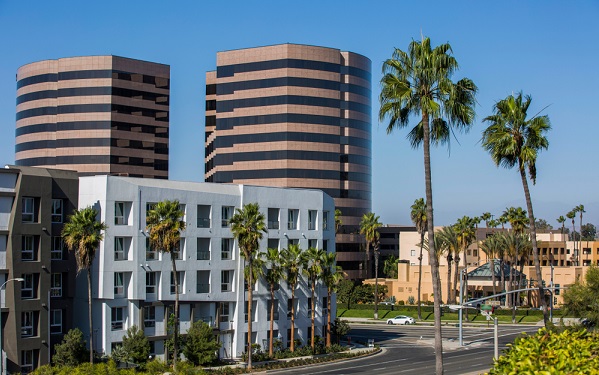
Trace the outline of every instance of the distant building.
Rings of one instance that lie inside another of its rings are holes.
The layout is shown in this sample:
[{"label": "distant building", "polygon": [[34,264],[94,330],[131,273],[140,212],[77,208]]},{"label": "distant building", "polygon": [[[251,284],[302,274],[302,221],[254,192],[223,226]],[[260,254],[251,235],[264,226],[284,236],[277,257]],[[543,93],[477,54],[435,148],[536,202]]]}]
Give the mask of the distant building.
[{"label": "distant building", "polygon": [[15,159],[18,166],[35,166],[73,170],[83,175],[111,174],[164,179],[168,178],[169,106],[170,68],[166,65],[115,56],[85,56],[35,62],[20,67],[17,73],[17,91]]},{"label": "distant building", "polygon": [[[335,244],[333,199],[318,190],[286,189],[227,184],[196,183],[108,176],[80,177],[79,206],[93,205],[100,211],[100,219],[108,225],[92,269],[94,337],[95,346],[105,354],[110,354],[114,347],[121,344],[127,329],[134,325],[142,328],[150,341],[152,354],[164,358],[168,315],[173,312],[175,296],[174,277],[178,277],[180,286],[180,315],[181,333],[185,334],[193,321],[202,320],[210,324],[222,345],[220,358],[238,358],[245,349],[247,334],[247,306],[243,275],[244,262],[230,228],[229,220],[237,209],[248,203],[258,203],[268,222],[268,231],[259,245],[263,252],[267,248],[283,249],[293,242],[305,249],[312,246],[334,252]],[[151,250],[146,229],[146,213],[156,203],[167,199],[180,201],[188,227],[182,234],[180,251],[175,253],[178,275],[172,275],[170,255]],[[275,337],[281,337],[284,346],[289,344],[290,332],[291,291],[283,280],[272,302],[265,280],[259,280],[255,289],[251,341],[266,349],[270,324],[269,305],[275,303]],[[307,343],[311,327],[309,309],[311,292],[304,280],[296,291],[296,337]],[[87,336],[87,286],[83,274],[77,286],[77,325]],[[319,283],[316,304],[316,335],[323,337],[327,314],[326,288]]]},{"label": "distant building", "polygon": [[337,237],[337,261],[351,279],[362,279],[373,275],[373,270],[364,269],[364,239],[359,233],[359,225],[362,215],[371,211],[372,180],[371,119],[371,61],[364,56],[331,48],[293,44],[277,45],[220,52],[217,56],[216,71],[206,73],[205,178],[207,182],[247,184],[269,186],[320,189],[335,199],[336,208],[342,212],[342,226]]},{"label": "distant building", "polygon": [[[78,191],[78,180],[76,172],[53,169],[10,166],[0,170],[0,285],[8,280],[2,293],[2,338],[5,360],[3,368],[6,373],[28,373],[41,365],[49,363],[54,346],[62,341],[64,334],[73,327],[75,311],[73,305],[76,264],[74,255],[67,252],[62,242],[61,233],[66,217],[77,207]],[[14,278],[23,278],[21,283]]]}]

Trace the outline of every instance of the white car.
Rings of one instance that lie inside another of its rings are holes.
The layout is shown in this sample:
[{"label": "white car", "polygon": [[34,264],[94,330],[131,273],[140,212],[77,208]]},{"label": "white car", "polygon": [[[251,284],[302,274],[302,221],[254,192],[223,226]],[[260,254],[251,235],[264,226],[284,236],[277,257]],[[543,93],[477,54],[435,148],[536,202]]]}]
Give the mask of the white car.
[{"label": "white car", "polygon": [[415,324],[415,320],[411,317],[403,315],[401,315],[387,320],[387,324],[393,325],[394,324],[399,324],[403,325],[410,324]]}]

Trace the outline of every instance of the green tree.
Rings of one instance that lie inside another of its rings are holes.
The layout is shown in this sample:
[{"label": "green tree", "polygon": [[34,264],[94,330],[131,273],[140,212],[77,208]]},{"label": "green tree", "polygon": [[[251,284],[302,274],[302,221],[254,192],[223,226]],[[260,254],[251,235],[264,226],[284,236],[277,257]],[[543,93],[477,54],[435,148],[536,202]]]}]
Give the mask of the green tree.
[{"label": "green tree", "polygon": [[575,242],[574,243],[574,251],[570,259],[571,259],[573,265],[578,266],[579,262],[578,253],[576,245],[576,238],[573,236],[576,234],[575,227],[575,222],[576,212],[574,208],[573,210],[567,213],[566,216],[569,219],[571,219],[572,225],[572,233],[570,236],[570,240]]},{"label": "green tree", "polygon": [[274,248],[268,248],[265,257],[265,267],[268,268],[264,271],[265,279],[269,287],[270,297],[270,312],[269,310],[270,318],[269,341],[269,356],[273,357],[274,329],[275,303],[275,291],[284,275],[283,260],[282,256],[278,249]]},{"label": "green tree", "polygon": [[397,279],[398,275],[398,258],[393,255],[391,255],[385,259],[384,264],[383,271],[386,277],[386,278]]},{"label": "green tree", "polygon": [[321,262],[323,271],[322,279],[327,289],[327,305],[326,307],[327,311],[326,346],[331,347],[331,314],[332,294],[338,291],[340,283],[343,281],[345,276],[340,266],[336,266],[336,253],[323,253]]},{"label": "green tree", "polygon": [[55,346],[55,353],[52,358],[53,364],[57,366],[66,366],[73,367],[85,362],[88,352],[82,332],[77,327],[68,331],[61,343]]},{"label": "green tree", "polygon": [[[454,255],[459,248],[457,233],[452,226],[445,226],[437,233],[435,237],[439,236],[439,240],[434,244],[441,246],[445,255],[448,267],[447,276],[447,303],[450,304],[455,303],[455,289],[452,290],[452,284],[451,280],[452,276],[452,263],[454,260]],[[436,297],[438,294],[434,293]]]},{"label": "green tree", "polygon": [[192,324],[188,331],[182,351],[186,358],[196,366],[203,366],[208,365],[216,361],[217,358],[216,353],[221,347],[211,327],[206,323],[202,321],[197,321],[192,323]]},{"label": "green tree", "polygon": [[389,117],[388,133],[408,125],[412,116],[419,116],[416,125],[410,134],[412,146],[423,145],[428,231],[434,299],[436,374],[443,374],[443,363],[441,321],[441,306],[437,297],[441,295],[441,287],[438,264],[435,260],[434,236],[433,201],[430,155],[430,143],[444,143],[450,140],[451,127],[467,131],[473,123],[476,87],[472,81],[466,78],[454,83],[450,78],[458,68],[457,60],[453,56],[450,44],[442,44],[433,48],[428,37],[420,41],[411,41],[407,52],[396,48],[391,59],[386,60],[383,65],[384,76],[381,81],[382,89],[380,96],[381,105],[379,115],[381,121]]},{"label": "green tree", "polygon": [[501,244],[498,240],[497,234],[493,234],[482,240],[480,246],[482,250],[486,255],[489,262],[489,269],[491,273],[492,283],[493,295],[497,294],[496,285],[496,271],[495,260],[500,251]]},{"label": "green tree", "polygon": [[355,288],[356,288],[355,282],[351,280],[341,280],[338,286],[337,295],[337,302],[345,304],[347,309],[351,309],[352,303],[357,303],[357,297]]},{"label": "green tree", "polygon": [[143,331],[134,325],[128,329],[126,335],[122,339],[122,347],[125,352],[127,360],[139,365],[143,368],[145,364],[148,361],[150,353],[150,344]]},{"label": "green tree", "polygon": [[179,252],[180,246],[181,232],[185,230],[186,226],[184,219],[184,212],[181,208],[178,200],[165,200],[158,203],[146,213],[146,227],[149,232],[150,247],[155,251],[159,251],[170,254],[172,271],[170,275],[175,287],[174,323],[173,336],[173,346],[172,350],[173,358],[173,367],[176,373],[179,348],[179,295],[180,291],[179,284],[179,275],[177,271],[176,262]]},{"label": "green tree", "polygon": [[[469,216],[464,216],[458,220],[453,227],[456,232],[457,236],[458,246],[460,251],[463,255],[463,266],[465,270],[467,267],[467,258],[466,254],[467,249],[471,244],[475,242],[476,238],[476,231],[477,219],[468,217]],[[456,262],[456,272],[454,275],[454,290],[457,290],[457,284],[459,268]],[[466,284],[464,289],[467,293],[468,288]],[[460,300],[460,303],[464,302]]]},{"label": "green tree", "polygon": [[596,226],[590,223],[587,223],[582,226],[581,232],[582,236],[582,240],[589,241],[594,241],[596,237],[597,231]]},{"label": "green tree", "polygon": [[[583,213],[585,213],[584,205],[581,204],[575,207],[575,212],[578,212],[580,215],[580,227],[582,233],[582,227]],[[578,238],[579,244],[578,248],[579,250],[579,262],[580,262],[582,250],[581,236],[579,234],[579,240]]]},{"label": "green tree", "polygon": [[543,219],[536,219],[535,225],[538,231],[543,232],[548,232],[552,230],[553,230],[553,226]]},{"label": "green tree", "polygon": [[315,352],[315,318],[316,300],[318,296],[316,296],[316,285],[323,271],[322,266],[322,261],[325,253],[324,250],[315,248],[308,248],[308,250],[302,253],[301,259],[303,272],[307,277],[311,292],[310,320],[311,318],[311,343],[312,351]]},{"label": "green tree", "polygon": [[527,212],[520,207],[514,208],[516,207],[508,207],[504,212],[502,216],[506,218],[510,225],[513,231],[517,233],[523,233],[528,227]]},{"label": "green tree", "polygon": [[295,292],[297,287],[299,275],[302,271],[302,251],[298,245],[294,244],[290,244],[287,248],[282,250],[283,264],[286,272],[287,282],[291,292],[291,326],[290,351],[295,352]]},{"label": "green tree", "polygon": [[599,324],[599,268],[594,265],[589,266],[585,275],[584,280],[577,279],[575,283],[566,290],[561,293],[564,301],[564,307],[566,316],[572,316],[587,319],[596,325]]},{"label": "green tree", "polygon": [[346,335],[351,331],[351,328],[348,322],[345,321],[338,318],[336,318],[332,326],[332,335],[335,336],[337,344],[339,344],[341,338]]},{"label": "green tree", "polygon": [[92,336],[93,329],[92,312],[92,291],[91,268],[96,255],[96,251],[103,239],[102,231],[107,229],[106,224],[97,220],[98,212],[90,206],[79,210],[75,210],[73,214],[69,216],[62,230],[62,236],[67,247],[71,251],[75,252],[78,273],[85,269],[87,273],[88,293],[88,316],[90,337],[89,344],[89,357],[90,363],[93,363],[94,350]]},{"label": "green tree", "polygon": [[[424,238],[426,231],[427,225],[426,208],[426,204],[423,197],[415,200],[411,207],[410,217],[412,221],[416,227],[417,231],[420,235],[420,242],[419,246],[420,250],[418,259],[419,261],[418,292],[418,304],[417,302],[418,319],[422,321],[421,306],[421,294],[422,272],[422,267]],[[397,267],[396,270],[397,273]]]},{"label": "green tree", "polygon": [[375,296],[374,319],[378,319],[378,298],[376,298],[378,295],[377,291],[378,285],[378,263],[379,257],[380,235],[378,230],[382,225],[379,221],[379,216],[377,216],[372,212],[363,215],[360,224],[360,234],[364,235],[366,242],[366,262],[367,276],[371,270],[369,266],[368,267],[370,257],[369,252],[370,245],[372,245],[374,249],[375,263]]},{"label": "green tree", "polygon": [[[491,156],[496,165],[511,168],[517,166],[522,182],[529,219],[535,270],[537,280],[542,280],[538,248],[537,243],[534,213],[528,183],[527,171],[534,186],[537,174],[536,163],[537,157],[540,151],[548,148],[549,143],[545,135],[551,128],[548,116],[542,116],[536,115],[531,118],[527,119],[527,113],[532,100],[530,96],[524,96],[520,92],[517,96],[511,95],[495,104],[493,115],[486,117],[483,121],[490,124],[488,128],[484,130],[482,138],[482,146]],[[544,321],[547,322],[548,314],[545,298],[540,298],[544,313]],[[539,282],[539,297],[544,296],[543,285]]]},{"label": "green tree", "polygon": [[342,218],[341,220],[342,215],[342,211],[338,209],[335,209],[334,215],[335,229],[335,233],[337,234],[341,228],[342,224]]},{"label": "green tree", "polygon": [[254,263],[256,255],[259,251],[259,241],[263,238],[263,234],[267,232],[264,214],[259,211],[259,205],[256,203],[245,204],[242,209],[237,209],[230,221],[232,233],[237,240],[240,251],[240,253],[247,262],[248,274],[248,294],[247,309],[249,318],[248,321],[248,369],[252,370],[252,352],[251,348],[252,336],[252,318],[253,289],[255,281],[254,274]]}]

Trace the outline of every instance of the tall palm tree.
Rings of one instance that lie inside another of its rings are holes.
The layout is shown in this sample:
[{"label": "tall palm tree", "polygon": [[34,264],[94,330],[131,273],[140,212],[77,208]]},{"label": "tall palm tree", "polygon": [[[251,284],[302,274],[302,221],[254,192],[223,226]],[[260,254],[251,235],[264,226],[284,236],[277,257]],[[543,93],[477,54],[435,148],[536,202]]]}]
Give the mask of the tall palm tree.
[{"label": "tall palm tree", "polygon": [[93,363],[94,350],[92,337],[93,333],[92,308],[92,289],[91,270],[97,249],[100,243],[103,239],[102,231],[107,229],[106,223],[96,220],[98,213],[93,207],[89,206],[80,210],[76,210],[69,217],[62,230],[62,236],[66,245],[69,250],[75,252],[78,273],[85,269],[87,273],[88,291],[88,314],[90,338],[89,340],[90,356],[90,363]]},{"label": "tall palm tree", "polygon": [[230,218],[231,230],[238,243],[240,253],[248,264],[248,299],[247,303],[248,319],[248,369],[252,369],[252,310],[254,279],[254,268],[259,268],[254,266],[254,261],[259,250],[259,241],[263,238],[263,234],[267,232],[265,221],[265,215],[260,211],[258,203],[250,203],[243,206],[242,209],[237,208],[235,214]]},{"label": "tall palm tree", "polygon": [[[432,48],[430,39],[423,37],[422,41],[411,41],[407,52],[396,48],[392,57],[384,62],[383,67],[382,90],[380,96],[381,105],[379,115],[381,121],[388,117],[389,121],[387,132],[407,126],[412,116],[418,117],[411,139],[412,146],[423,145],[427,215],[433,290],[435,296],[441,296],[441,287],[438,264],[434,259],[434,229],[430,147],[431,143],[435,144],[448,142],[451,127],[467,131],[473,122],[476,86],[470,79],[464,78],[455,83],[450,79],[459,66],[448,43]],[[436,374],[443,374],[443,365],[440,300],[434,298],[435,332]]]},{"label": "tall palm tree", "polygon": [[496,285],[496,272],[495,259],[499,252],[500,243],[499,242],[496,234],[493,234],[483,240],[480,245],[483,251],[487,256],[489,263],[489,269],[491,273],[492,283],[493,295],[497,294]]},{"label": "tall palm tree", "polygon": [[342,211],[338,209],[335,209],[334,213],[335,231],[336,234],[340,232],[339,231],[342,225],[343,225],[342,222],[341,215],[342,217]]},{"label": "tall palm tree", "polygon": [[265,267],[267,268],[263,273],[268,284],[270,293],[270,320],[269,343],[269,356],[273,356],[274,325],[275,307],[275,291],[283,277],[284,272],[282,255],[277,248],[268,248],[265,254]]},{"label": "tall palm tree", "polygon": [[287,282],[291,292],[291,328],[290,347],[290,351],[294,353],[295,345],[294,343],[295,339],[295,292],[298,282],[298,278],[302,270],[302,251],[298,245],[294,244],[290,244],[287,248],[282,251],[283,264],[286,272]]},{"label": "tall palm tree", "polygon": [[[520,239],[518,236],[524,233],[528,226],[527,212],[520,207],[508,207],[504,212],[502,216],[505,216],[509,223],[512,229],[511,234],[517,235],[516,238],[508,234],[504,237],[508,256],[511,257],[510,262],[510,269],[509,282],[508,284],[510,291],[513,290],[514,282],[514,267],[516,267],[521,250],[519,246],[513,244],[520,245]],[[517,296],[511,293],[510,297],[512,301],[512,306],[516,307]],[[509,302],[509,299],[505,300]]]},{"label": "tall palm tree", "polygon": [[146,215],[146,225],[149,232],[150,246],[153,250],[170,254],[172,269],[172,276],[175,287],[175,300],[174,317],[175,323],[173,337],[173,365],[175,372],[177,368],[178,348],[179,324],[179,279],[176,264],[177,253],[180,247],[181,232],[186,229],[186,224],[184,220],[184,213],[180,207],[180,202],[177,200],[166,200],[157,203]]},{"label": "tall palm tree", "polygon": [[322,279],[327,289],[327,310],[326,343],[327,348],[331,346],[331,300],[333,293],[337,291],[339,283],[345,278],[344,274],[340,266],[336,266],[336,253],[324,253],[321,260],[322,268]]},{"label": "tall palm tree", "polygon": [[458,242],[457,235],[452,226],[445,226],[434,236],[441,239],[433,245],[441,244],[444,250],[443,252],[446,257],[448,267],[447,276],[447,304],[455,303],[455,293],[456,292],[452,293],[452,284],[451,280],[452,276],[452,263],[454,260],[454,255],[459,246]]},{"label": "tall palm tree", "polygon": [[528,225],[528,221],[527,214],[526,210],[525,210],[520,207],[514,208],[516,207],[508,207],[504,212],[502,216],[506,218],[510,225],[513,231],[517,233],[523,233],[525,229],[527,229]]},{"label": "tall palm tree", "polygon": [[379,216],[377,216],[372,212],[363,215],[360,224],[360,234],[364,235],[366,242],[366,262],[367,276],[370,272],[369,261],[370,258],[369,253],[370,245],[374,246],[375,266],[375,300],[374,319],[378,319],[378,265],[380,238],[380,234],[378,230],[382,225],[379,221]]},{"label": "tall palm tree", "polygon": [[579,230],[580,228],[579,235],[579,240],[578,238],[579,245],[578,247],[579,251],[579,255],[578,264],[581,264],[582,254],[582,223],[583,215],[586,211],[584,209],[584,205],[581,204],[575,207],[575,211],[579,213],[580,215],[580,220],[579,225],[580,223]]},{"label": "tall palm tree", "polygon": [[418,259],[419,261],[418,292],[418,301],[417,303],[418,319],[422,321],[421,308],[421,294],[422,272],[423,248],[424,242],[424,238],[427,226],[426,211],[426,204],[423,197],[415,200],[411,208],[410,216],[412,221],[416,227],[417,231],[420,235],[420,250]]},{"label": "tall palm tree", "polygon": [[571,259],[576,267],[578,264],[578,253],[576,248],[575,227],[575,222],[576,212],[573,208],[573,210],[567,213],[566,217],[572,221],[572,233],[570,237],[571,241],[573,241],[573,247],[574,245],[573,254],[571,257]]},{"label": "tall palm tree", "polygon": [[[565,217],[560,215],[557,220],[558,223],[561,224],[561,232],[562,238],[564,242],[564,250],[566,247],[566,241],[564,237],[565,227],[565,223],[566,219]],[[563,264],[565,264],[564,262]],[[562,260],[563,262],[563,259]]]},{"label": "tall palm tree", "polygon": [[[465,216],[457,220],[454,226],[454,230],[456,231],[460,251],[463,255],[463,265],[464,269],[467,269],[467,249],[471,244],[475,242],[476,238],[476,219]],[[457,288],[457,276],[460,268],[456,265],[456,271],[454,279],[454,290],[458,289]],[[466,278],[465,283],[465,290],[467,296],[468,290]],[[464,302],[460,300],[460,304]],[[460,296],[461,299],[464,296]]]},{"label": "tall palm tree", "polygon": [[545,324],[548,318],[547,304],[545,300],[543,286],[541,282],[542,278],[537,243],[534,213],[528,183],[527,172],[534,186],[536,182],[536,160],[540,151],[548,148],[549,144],[545,134],[551,129],[548,116],[542,116],[536,115],[531,118],[527,119],[527,112],[532,101],[531,97],[520,93],[516,96],[511,95],[495,104],[493,115],[486,117],[483,121],[491,124],[483,131],[482,144],[484,149],[489,152],[496,165],[511,168],[517,166],[523,185],[529,219],[534,263],[536,276],[539,281],[539,297],[542,304]]},{"label": "tall palm tree", "polygon": [[489,223],[493,216],[490,212],[485,212],[480,216],[481,220],[485,222],[485,227],[488,228],[489,228]]},{"label": "tall palm tree", "polygon": [[315,248],[308,248],[307,251],[303,252],[301,258],[303,273],[307,276],[311,292],[311,304],[310,308],[311,328],[311,346],[314,353],[315,350],[315,325],[316,293],[316,285],[323,271],[322,268],[322,260],[325,253],[324,250]]}]

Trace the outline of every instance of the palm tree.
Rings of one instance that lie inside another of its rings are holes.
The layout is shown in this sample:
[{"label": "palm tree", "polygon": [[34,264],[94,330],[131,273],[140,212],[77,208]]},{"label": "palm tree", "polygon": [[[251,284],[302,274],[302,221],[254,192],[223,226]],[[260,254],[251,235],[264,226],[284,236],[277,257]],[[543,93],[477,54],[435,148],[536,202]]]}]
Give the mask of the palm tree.
[{"label": "palm tree", "polygon": [[146,223],[149,232],[150,246],[153,250],[169,253],[171,258],[172,272],[171,276],[174,282],[175,289],[174,328],[173,339],[174,343],[173,352],[173,365],[175,372],[177,368],[178,348],[179,316],[179,277],[176,265],[176,260],[180,245],[181,232],[186,229],[186,224],[184,220],[184,212],[180,209],[180,204],[178,200],[171,201],[166,200],[157,203],[153,208],[147,212]]},{"label": "palm tree", "polygon": [[562,238],[564,242],[564,250],[566,247],[566,243],[564,236],[565,228],[565,224],[566,218],[563,216],[559,216],[557,220],[558,223],[561,224],[561,232]]},{"label": "palm tree", "polygon": [[327,313],[326,344],[327,348],[331,346],[331,300],[333,293],[337,291],[339,283],[345,278],[344,274],[340,266],[336,266],[336,253],[324,253],[321,260],[322,270],[322,279],[327,289]]},{"label": "palm tree", "polygon": [[542,150],[548,148],[549,143],[545,135],[550,129],[550,122],[548,116],[542,116],[536,115],[527,120],[527,112],[532,101],[531,97],[520,93],[516,96],[511,95],[495,104],[494,114],[482,120],[491,124],[483,133],[482,144],[484,149],[490,153],[495,164],[510,168],[517,166],[522,181],[529,219],[534,263],[539,289],[539,297],[542,303],[544,315],[544,322],[547,322],[548,317],[547,304],[544,297],[543,286],[541,282],[542,278],[537,243],[535,221],[528,183],[527,172],[533,184],[536,184],[536,162],[538,153]]},{"label": "palm tree", "polygon": [[421,308],[421,294],[422,272],[422,267],[424,238],[427,226],[426,211],[426,204],[423,198],[420,198],[415,200],[413,205],[411,207],[411,211],[410,216],[412,221],[416,227],[417,231],[420,235],[420,251],[418,259],[419,261],[418,292],[418,301],[417,303],[418,319],[422,321]]},{"label": "palm tree", "polygon": [[[423,38],[422,42],[412,40],[406,52],[396,48],[391,59],[386,60],[383,65],[382,90],[380,96],[381,105],[379,115],[381,121],[389,117],[388,133],[408,125],[413,115],[419,117],[411,138],[413,147],[423,144],[428,230],[433,288],[434,296],[441,296],[441,288],[438,264],[434,260],[434,235],[433,202],[430,154],[430,145],[448,142],[451,127],[467,131],[473,122],[476,87],[472,81],[466,78],[454,83],[450,78],[458,68],[457,60],[453,57],[451,46],[445,43],[433,48],[429,38]],[[440,300],[434,298],[435,332],[436,374],[443,374],[443,365]]]},{"label": "palm tree", "polygon": [[91,270],[97,249],[100,243],[103,239],[102,231],[107,229],[106,224],[96,220],[98,213],[93,207],[89,206],[80,210],[76,210],[69,216],[67,221],[64,226],[61,234],[68,249],[75,253],[77,264],[77,273],[84,269],[87,271],[88,293],[88,314],[90,338],[89,340],[90,356],[90,363],[93,363],[93,358],[94,352],[92,336],[93,332],[92,309],[92,289]]},{"label": "palm tree", "polygon": [[315,323],[316,293],[316,284],[322,273],[322,260],[325,253],[324,250],[315,248],[308,248],[308,250],[302,253],[301,261],[302,263],[303,273],[307,276],[311,291],[311,304],[310,308],[311,328],[311,346],[314,353],[315,350]]},{"label": "palm tree", "polygon": [[339,231],[342,225],[343,225],[342,222],[341,215],[342,217],[342,211],[338,209],[335,209],[334,215],[335,227],[335,233],[337,234]]},{"label": "palm tree", "polygon": [[263,234],[267,232],[265,221],[265,215],[260,212],[258,203],[245,204],[242,209],[237,208],[235,214],[230,218],[231,231],[238,242],[240,253],[248,264],[248,299],[247,303],[248,319],[248,369],[252,369],[252,310],[254,279],[254,268],[259,268],[254,266],[254,261],[259,250],[259,241],[263,238]]},{"label": "palm tree", "polygon": [[516,207],[509,207],[504,211],[502,216],[504,216],[510,224],[513,231],[517,233],[523,233],[525,229],[527,229],[528,225],[527,220],[527,212],[520,207],[514,208]]},{"label": "palm tree", "polygon": [[[524,233],[528,226],[527,219],[527,212],[520,207],[508,207],[504,212],[502,216],[505,216],[510,224],[512,230],[511,234],[520,235]],[[510,291],[513,290],[514,280],[513,270],[517,263],[520,252],[520,248],[512,244],[517,240],[517,245],[520,245],[520,238],[515,239],[511,236],[506,234],[504,238],[506,241],[507,254],[511,257],[510,264],[510,271],[509,284]],[[516,307],[517,296],[511,293],[512,306]],[[506,299],[507,302],[510,299]]]},{"label": "palm tree", "polygon": [[267,268],[263,274],[269,286],[270,296],[270,320],[269,343],[269,356],[272,357],[273,353],[274,327],[275,305],[275,291],[280,281],[283,277],[283,260],[281,254],[277,248],[268,248],[265,254],[265,265]]},{"label": "palm tree", "polygon": [[573,209],[572,211],[568,212],[566,216],[569,220],[570,218],[572,222],[572,233],[570,237],[574,244],[573,255],[572,254],[571,259],[576,267],[577,265],[578,267],[578,254],[576,249],[575,230],[575,221],[576,213]]},{"label": "palm tree", "polygon": [[[476,218],[471,218],[467,216],[463,216],[462,218],[458,219],[455,225],[454,224],[454,229],[457,233],[457,238],[460,250],[463,254],[463,265],[464,269],[467,269],[467,249],[471,244],[475,242],[476,238],[476,232],[475,228],[476,224]],[[454,290],[458,289],[457,288],[457,276],[460,268],[456,265],[456,271],[454,279]],[[466,295],[468,294],[467,279],[465,279],[465,287]],[[459,303],[463,303],[462,299]],[[460,298],[464,298],[461,295]]]},{"label": "palm tree", "polygon": [[452,285],[451,281],[452,273],[452,263],[454,260],[454,255],[459,246],[457,238],[457,234],[454,230],[452,226],[446,226],[439,231],[435,237],[439,237],[441,241],[439,241],[433,245],[441,244],[443,247],[447,262],[448,267],[447,276],[447,304],[455,303],[455,293],[452,293]]},{"label": "palm tree", "polygon": [[485,212],[480,216],[481,220],[485,222],[485,227],[488,228],[489,228],[489,223],[493,216],[490,212]]},{"label": "palm tree", "polygon": [[290,351],[294,353],[295,346],[294,342],[295,336],[295,291],[297,286],[299,274],[301,273],[302,267],[301,255],[302,251],[298,245],[294,244],[290,244],[287,249],[283,249],[282,253],[283,263],[286,273],[288,285],[291,291],[291,328],[290,347]]},{"label": "palm tree", "polygon": [[578,247],[579,251],[579,255],[578,264],[581,264],[581,260],[582,256],[581,251],[582,253],[582,223],[583,215],[586,211],[584,209],[584,205],[581,204],[575,207],[575,211],[580,213],[580,223],[579,230],[580,228],[578,243],[579,241],[579,245]]},{"label": "palm tree", "polygon": [[370,272],[369,262],[370,256],[370,245],[373,245],[375,258],[375,300],[374,319],[378,319],[378,251],[380,235],[378,230],[382,225],[379,221],[379,216],[377,216],[372,212],[363,215],[360,224],[360,234],[364,235],[366,242],[366,264],[367,276]]},{"label": "palm tree", "polygon": [[391,255],[385,259],[384,264],[383,271],[386,277],[386,278],[397,279],[398,269],[398,258],[393,255]]},{"label": "palm tree", "polygon": [[496,273],[495,258],[498,256],[500,244],[496,235],[497,234],[493,234],[486,238],[481,242],[481,246],[482,250],[487,256],[489,263],[489,269],[491,273],[492,283],[493,295],[497,294],[496,285]]}]

